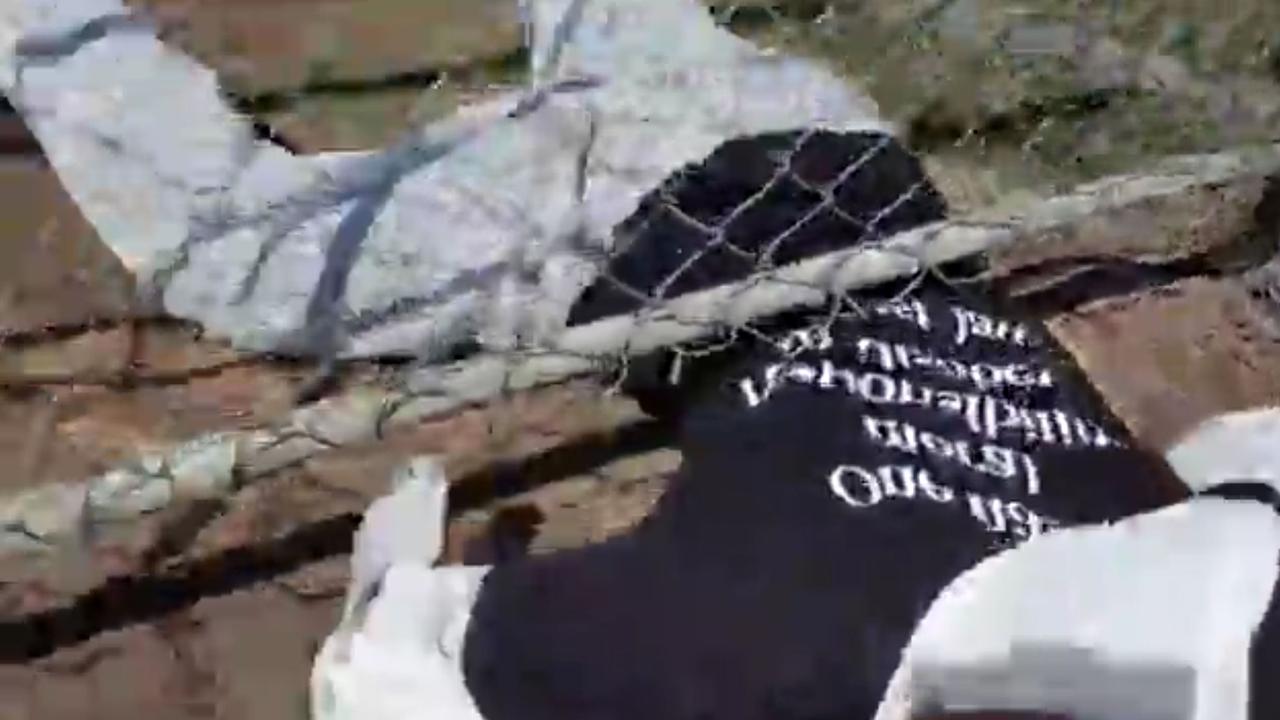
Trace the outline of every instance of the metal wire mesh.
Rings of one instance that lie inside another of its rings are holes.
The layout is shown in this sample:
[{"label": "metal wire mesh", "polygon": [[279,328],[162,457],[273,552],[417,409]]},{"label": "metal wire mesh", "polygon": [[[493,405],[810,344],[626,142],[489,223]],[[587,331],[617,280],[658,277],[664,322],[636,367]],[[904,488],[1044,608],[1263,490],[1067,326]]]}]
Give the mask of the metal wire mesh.
[{"label": "metal wire mesh", "polygon": [[[779,313],[805,308],[816,325],[858,310],[860,289],[905,278],[904,293],[940,266],[1088,215],[1104,203],[1097,188],[1071,193],[1080,182],[1149,165],[1167,155],[1275,139],[1280,100],[1272,81],[1280,52],[1268,30],[1280,27],[1274,3],[1256,2],[1211,32],[1198,24],[1201,8],[1131,10],[1114,3],[970,3],[955,1],[873,3],[836,1],[715,4],[709,9],[721,24],[769,49],[813,58],[869,92],[903,131],[898,139],[806,128],[731,140],[654,187],[603,248],[581,237],[580,253],[591,261],[596,312],[568,325],[515,333],[503,342],[454,337],[382,380],[306,403],[273,427],[214,434],[120,467],[81,486],[52,489],[12,505],[3,520],[6,547],[41,547],[69,537],[92,539],[95,526],[148,514],[180,497],[220,496],[322,452],[378,441],[402,426],[584,374],[621,386],[635,357],[665,349],[681,361],[749,341],[787,349],[759,323]],[[523,97],[503,112],[461,121],[442,137],[412,136],[385,154],[354,160],[338,183],[318,189],[279,213],[281,228],[299,223],[288,212],[314,213],[331,199],[375,187],[384,201],[389,187],[493,123],[527,116],[550,94],[590,87],[591,77],[550,81],[524,67],[481,89],[459,75],[442,75],[427,92],[484,96],[494,89],[522,88]],[[321,292],[312,325],[335,346],[343,333],[364,331],[387,319],[345,316],[334,292]],[[986,222],[965,222],[965,213],[1022,196],[1057,196],[1057,209]],[[492,287],[525,287],[540,258],[534,254],[503,267]],[[571,2],[547,53],[533,57],[533,68],[552,66],[582,2]],[[1236,168],[1224,165],[1169,175],[1184,187],[1228,176]],[[908,146],[920,160],[917,174],[903,157],[886,176],[883,160]],[[1109,185],[1114,201],[1142,180],[1129,178]],[[957,219],[941,222],[943,196]],[[583,149],[584,167],[594,138],[588,132]],[[540,302],[516,292],[516,305]]]}]

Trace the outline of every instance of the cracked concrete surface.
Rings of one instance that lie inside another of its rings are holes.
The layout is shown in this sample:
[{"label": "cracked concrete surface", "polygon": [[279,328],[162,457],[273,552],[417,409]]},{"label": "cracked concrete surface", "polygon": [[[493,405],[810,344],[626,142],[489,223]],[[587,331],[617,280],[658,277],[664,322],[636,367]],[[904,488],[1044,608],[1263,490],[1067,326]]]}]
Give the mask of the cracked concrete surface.
[{"label": "cracked concrete surface", "polygon": [[0,157],[0,179],[5,191],[5,212],[0,220],[0,229],[8,241],[0,245],[0,334],[11,336],[37,332],[46,327],[75,326],[127,317],[132,310],[133,278],[115,254],[103,244],[59,182],[54,172],[38,158]]},{"label": "cracked concrete surface", "polygon": [[1280,333],[1239,281],[1192,278],[1154,291],[1093,303],[1053,320],[1051,330],[1078,359],[1086,373],[1135,433],[1157,447],[1167,447],[1202,422],[1220,413],[1280,403]]},{"label": "cracked concrete surface", "polygon": [[[145,714],[167,718],[225,718],[278,720],[306,718],[305,686],[315,643],[330,629],[341,608],[340,593],[346,578],[323,579],[323,562],[254,588],[205,599],[187,609],[151,624],[100,634],[83,644],[25,667],[0,667],[0,694],[5,697],[5,717],[15,720],[48,720],[92,717],[104,720],[132,718]],[[271,638],[269,642],[245,643],[251,637]]]}]

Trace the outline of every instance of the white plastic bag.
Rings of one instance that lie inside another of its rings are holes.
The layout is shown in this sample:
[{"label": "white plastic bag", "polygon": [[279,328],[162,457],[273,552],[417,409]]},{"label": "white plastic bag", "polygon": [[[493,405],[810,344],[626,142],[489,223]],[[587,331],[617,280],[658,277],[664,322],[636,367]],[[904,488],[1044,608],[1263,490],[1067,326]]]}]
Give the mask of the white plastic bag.
[{"label": "white plastic bag", "polygon": [[447,482],[438,464],[430,458],[416,458],[398,473],[392,493],[372,503],[355,537],[351,579],[342,618],[334,632],[324,641],[313,666],[310,691],[312,717],[318,720],[478,720],[480,716],[465,685],[461,667],[462,645],[474,600],[488,567],[432,567],[441,552],[446,505]]},{"label": "white plastic bag", "polygon": [[1173,468],[1193,490],[1203,490],[1220,483],[1238,481],[1263,482],[1280,491],[1280,408],[1262,407],[1220,415],[1201,424],[1181,439],[1166,455]]}]

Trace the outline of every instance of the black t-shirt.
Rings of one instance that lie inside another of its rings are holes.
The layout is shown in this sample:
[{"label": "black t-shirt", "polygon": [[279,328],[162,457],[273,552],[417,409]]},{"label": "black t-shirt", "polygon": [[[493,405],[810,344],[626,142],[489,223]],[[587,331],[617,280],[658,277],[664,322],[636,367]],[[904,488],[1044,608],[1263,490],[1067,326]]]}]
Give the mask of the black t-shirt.
[{"label": "black t-shirt", "polygon": [[[653,513],[634,532],[599,545],[500,565],[487,576],[475,607],[464,650],[465,678],[482,714],[491,720],[556,718],[773,720],[871,717],[916,623],[945,584],[989,554],[1055,526],[1117,518],[1165,504],[1179,497],[1161,458],[1139,450],[1040,326],[1008,318],[982,298],[931,279],[901,298],[882,291],[856,294],[833,317],[824,312],[790,314],[765,328],[777,342],[748,341],[715,363],[688,392],[679,428],[684,464]],[[942,216],[943,206],[909,154],[883,136],[822,134],[822,158],[877,149],[878,155],[848,181],[861,191],[834,188],[842,219],[815,231],[811,245],[794,248],[792,259],[879,237]],[[797,142],[797,134],[732,142],[664,192],[692,211],[733,204],[715,199],[719,187],[734,199],[760,189],[778,146]],[[693,245],[680,229],[650,220],[611,269],[634,289],[653,290]],[[735,232],[736,243],[755,253],[787,217],[807,212],[805,203],[781,203]],[[635,309],[605,281],[575,311],[576,322]],[[745,272],[712,263],[678,289],[683,292],[741,277]],[[874,220],[875,213],[909,187],[922,188],[898,210]],[[640,212],[661,216],[661,206],[649,203]]]}]

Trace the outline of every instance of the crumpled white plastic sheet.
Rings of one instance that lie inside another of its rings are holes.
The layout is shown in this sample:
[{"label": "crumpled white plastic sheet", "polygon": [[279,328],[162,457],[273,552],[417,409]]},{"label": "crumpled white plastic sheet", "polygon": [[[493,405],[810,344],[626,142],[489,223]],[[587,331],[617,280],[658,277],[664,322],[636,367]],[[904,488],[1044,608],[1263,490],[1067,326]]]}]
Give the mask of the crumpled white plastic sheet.
[{"label": "crumpled white plastic sheet", "polygon": [[634,210],[639,199],[680,166],[704,158],[721,142],[738,136],[794,128],[883,129],[874,103],[813,62],[764,52],[718,27],[698,0],[526,0],[533,44],[530,88],[471,106],[378,152],[296,156],[253,136],[251,125],[221,102],[215,73],[157,39],[152,29],[129,17],[119,0],[0,0],[0,87],[23,114],[72,197],[105,241],[138,276],[146,299],[247,349],[327,356],[416,355],[429,360],[473,339],[497,349],[558,332],[576,295],[593,279],[599,255],[610,247],[612,228]]}]

